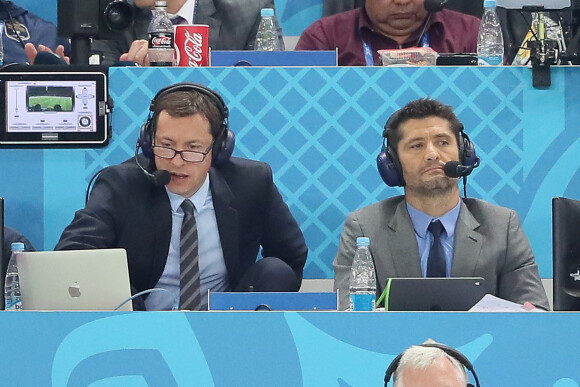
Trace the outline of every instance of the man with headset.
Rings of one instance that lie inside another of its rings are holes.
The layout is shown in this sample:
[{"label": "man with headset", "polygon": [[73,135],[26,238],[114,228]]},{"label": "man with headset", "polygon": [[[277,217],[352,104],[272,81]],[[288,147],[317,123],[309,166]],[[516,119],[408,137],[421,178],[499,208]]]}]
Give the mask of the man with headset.
[{"label": "man with headset", "polygon": [[418,99],[409,103],[391,116],[387,122],[383,135],[387,139],[377,160],[378,168],[385,183],[391,186],[403,186],[406,194],[383,200],[349,214],[341,234],[338,252],[333,263],[335,274],[334,286],[340,293],[339,305],[343,309],[348,306],[350,272],[356,247],[356,237],[370,237],[370,250],[373,257],[377,281],[377,293],[381,294],[389,277],[485,277],[488,292],[504,299],[521,304],[529,302],[548,311],[549,306],[531,247],[522,229],[520,221],[515,211],[476,199],[461,198],[458,185],[458,177],[468,175],[479,163],[474,146],[463,132],[463,126],[450,107],[431,99]]},{"label": "man with headset", "polygon": [[[131,284],[135,293],[155,288],[167,289],[174,297],[168,297],[167,292],[154,292],[146,296],[144,306],[134,303],[134,307],[150,310],[171,309],[175,299],[183,297],[183,252],[197,251],[197,267],[194,271],[200,305],[185,306],[180,302],[180,309],[207,309],[207,291],[298,291],[308,251],[303,235],[273,181],[271,168],[265,163],[230,156],[234,146],[234,134],[228,128],[228,109],[220,96],[212,90],[196,83],[179,83],[160,90],[151,103],[149,118],[141,130],[137,148],[141,148],[143,153],[121,164],[104,169],[96,180],[85,208],[77,211],[71,224],[64,231],[55,249],[126,248]],[[196,241],[184,247],[184,231]],[[264,258],[256,261],[260,247]]]},{"label": "man with headset", "polygon": [[467,387],[465,386],[474,387],[468,381],[468,377],[466,372],[466,368],[472,373],[477,387],[480,386],[477,375],[470,361],[460,352],[448,346],[438,343],[431,339],[427,339],[422,345],[413,345],[395,358],[387,369],[385,376],[385,387],[386,387],[392,376],[394,381],[393,387],[425,386]]}]

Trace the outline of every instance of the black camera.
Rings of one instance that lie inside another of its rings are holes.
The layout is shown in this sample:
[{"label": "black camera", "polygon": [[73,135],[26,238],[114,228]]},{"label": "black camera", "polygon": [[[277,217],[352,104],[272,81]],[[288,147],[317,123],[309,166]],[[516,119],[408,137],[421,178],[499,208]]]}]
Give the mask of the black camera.
[{"label": "black camera", "polygon": [[90,49],[90,38],[101,39],[119,39],[122,31],[130,27],[133,22],[133,6],[126,0],[58,0],[58,10],[57,14],[58,36],[65,38],[70,38],[72,47],[71,64],[88,64],[88,57]]}]

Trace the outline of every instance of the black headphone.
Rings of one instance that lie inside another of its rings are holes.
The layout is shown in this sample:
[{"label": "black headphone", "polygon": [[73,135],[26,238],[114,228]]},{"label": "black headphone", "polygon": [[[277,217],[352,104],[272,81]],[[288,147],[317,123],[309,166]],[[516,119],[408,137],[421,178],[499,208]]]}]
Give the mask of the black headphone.
[{"label": "black headphone", "polygon": [[225,164],[230,158],[233,152],[235,144],[235,135],[229,128],[228,123],[229,111],[227,106],[219,94],[205,86],[200,84],[189,82],[183,82],[171,85],[161,89],[152,100],[149,107],[149,114],[145,123],[141,126],[137,146],[140,147],[144,155],[150,159],[154,159],[153,148],[153,141],[156,129],[153,123],[153,118],[156,103],[161,97],[174,92],[183,91],[197,92],[209,98],[218,109],[223,119],[220,129],[215,139],[212,149],[212,166],[219,166]]},{"label": "black headphone", "polygon": [[[393,122],[396,122],[401,110],[397,110],[387,121],[383,133],[383,144],[380,152],[377,158],[377,165],[380,176],[387,185],[392,187],[405,185],[402,168],[400,161],[395,150],[388,144],[386,139],[387,131],[392,126]],[[459,150],[460,164],[467,167],[475,167],[479,165],[479,159],[475,151],[475,147],[463,129],[463,123],[459,131]]]},{"label": "black headphone", "polygon": [[[462,365],[471,372],[476,383],[476,387],[481,387],[476,373],[473,366],[466,356],[459,351],[453,348],[443,344],[437,343],[425,343],[417,346],[429,348],[437,348],[441,350],[451,357],[455,359]],[[404,352],[396,357],[390,364],[387,369],[384,380],[384,386],[386,387],[390,380],[392,376],[395,372],[404,353]],[[473,385],[468,382],[467,387],[473,387]]]}]

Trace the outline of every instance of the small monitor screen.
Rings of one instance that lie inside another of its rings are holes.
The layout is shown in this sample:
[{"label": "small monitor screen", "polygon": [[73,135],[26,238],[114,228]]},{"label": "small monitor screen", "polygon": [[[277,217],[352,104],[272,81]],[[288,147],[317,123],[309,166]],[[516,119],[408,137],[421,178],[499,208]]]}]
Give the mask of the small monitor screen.
[{"label": "small monitor screen", "polygon": [[0,144],[38,144],[43,145],[60,144],[104,144],[108,141],[106,95],[106,80],[104,73],[64,73],[22,73],[18,74],[0,73],[0,91],[4,97],[4,111],[0,118],[4,121],[0,127]]}]

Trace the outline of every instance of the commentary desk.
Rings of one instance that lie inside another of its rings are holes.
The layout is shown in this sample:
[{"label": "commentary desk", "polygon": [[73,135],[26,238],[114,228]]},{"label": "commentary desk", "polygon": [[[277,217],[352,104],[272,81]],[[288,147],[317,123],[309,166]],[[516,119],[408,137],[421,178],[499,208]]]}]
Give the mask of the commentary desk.
[{"label": "commentary desk", "polygon": [[580,381],[578,345],[580,341],[580,313],[507,313],[393,312],[50,312],[0,312],[2,385],[105,386],[361,386],[382,386],[386,367],[400,351],[429,337],[457,348],[471,360],[483,386],[543,386],[566,387],[578,386]]}]

